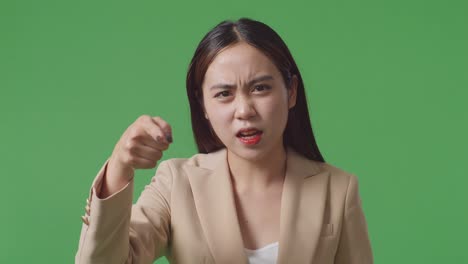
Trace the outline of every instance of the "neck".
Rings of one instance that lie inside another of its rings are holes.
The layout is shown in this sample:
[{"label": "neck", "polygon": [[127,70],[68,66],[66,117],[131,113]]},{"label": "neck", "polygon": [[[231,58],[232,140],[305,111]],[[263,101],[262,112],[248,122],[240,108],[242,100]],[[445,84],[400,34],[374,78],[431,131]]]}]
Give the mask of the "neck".
[{"label": "neck", "polygon": [[280,191],[284,180],[286,167],[286,150],[281,143],[279,146],[269,151],[267,155],[253,159],[246,159],[228,151],[228,161],[234,188],[239,192],[263,192],[278,186]]}]

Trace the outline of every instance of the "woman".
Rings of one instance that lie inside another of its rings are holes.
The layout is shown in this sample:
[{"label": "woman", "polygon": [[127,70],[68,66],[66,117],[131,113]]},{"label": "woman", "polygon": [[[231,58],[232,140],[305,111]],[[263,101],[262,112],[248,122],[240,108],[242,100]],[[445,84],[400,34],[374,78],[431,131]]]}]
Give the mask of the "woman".
[{"label": "woman", "polygon": [[151,263],[163,255],[173,263],[374,263],[366,223],[361,204],[356,176],[326,163],[319,151],[311,128],[302,78],[289,50],[279,36],[267,25],[253,20],[241,19],[234,22],[224,21],[207,33],[196,50],[187,74],[187,92],[190,104],[193,130],[199,153],[187,159],[171,159],[161,162],[150,184],[145,187],[136,204],[132,205],[134,169],[154,167],[172,141],[171,126],[160,117],[141,116],[125,132],[93,182],[82,229],[76,263]]}]

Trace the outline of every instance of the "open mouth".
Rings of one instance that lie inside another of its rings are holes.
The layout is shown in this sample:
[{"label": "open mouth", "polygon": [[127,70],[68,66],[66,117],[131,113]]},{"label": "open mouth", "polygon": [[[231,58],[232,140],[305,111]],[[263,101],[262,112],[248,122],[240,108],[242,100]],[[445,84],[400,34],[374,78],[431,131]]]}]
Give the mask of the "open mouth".
[{"label": "open mouth", "polygon": [[258,144],[259,144],[260,140],[261,142],[263,131],[255,129],[256,128],[251,128],[247,129],[243,129],[239,131],[236,135],[240,142],[244,144],[244,145],[251,146]]},{"label": "open mouth", "polygon": [[253,138],[259,135],[263,134],[263,132],[259,130],[250,130],[248,131],[236,133],[238,134],[236,136],[240,138],[249,139]]}]

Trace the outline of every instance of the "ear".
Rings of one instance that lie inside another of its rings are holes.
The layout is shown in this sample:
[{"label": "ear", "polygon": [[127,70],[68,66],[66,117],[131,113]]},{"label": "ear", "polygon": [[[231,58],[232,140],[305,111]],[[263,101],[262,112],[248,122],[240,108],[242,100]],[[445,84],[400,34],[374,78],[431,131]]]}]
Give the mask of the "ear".
[{"label": "ear", "polygon": [[297,92],[298,80],[296,75],[293,75],[292,78],[291,82],[291,86],[288,90],[288,107],[289,109],[293,108],[296,104]]}]

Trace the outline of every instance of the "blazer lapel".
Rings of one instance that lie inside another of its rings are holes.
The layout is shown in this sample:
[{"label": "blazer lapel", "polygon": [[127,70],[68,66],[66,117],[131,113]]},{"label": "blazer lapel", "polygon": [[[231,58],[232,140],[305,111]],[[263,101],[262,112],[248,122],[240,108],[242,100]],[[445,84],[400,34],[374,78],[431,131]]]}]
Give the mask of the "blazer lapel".
[{"label": "blazer lapel", "polygon": [[244,252],[243,242],[237,215],[230,176],[229,168],[227,162],[226,149],[224,149],[209,154],[209,159],[204,160],[203,166],[186,166],[186,172],[191,185],[196,208],[198,213],[201,225],[209,247],[216,263],[234,263],[247,264],[248,260]]},{"label": "blazer lapel", "polygon": [[327,195],[329,176],[329,172],[321,172],[316,161],[311,161],[296,152],[292,149],[288,148],[286,171],[281,203],[280,230],[279,247],[277,263],[311,263],[313,260],[322,228],[325,205],[327,199]]},{"label": "blazer lapel", "polygon": [[[327,193],[329,176],[329,172],[320,172],[317,162],[309,160],[288,147],[287,154],[286,172],[281,201],[280,231],[278,256],[277,263],[308,263],[312,261],[316,250],[322,227]],[[244,250],[243,242],[235,204],[227,157],[227,149],[222,149],[204,156],[199,164],[188,165],[184,167],[191,185],[195,204],[203,231],[212,254],[216,263],[235,263],[247,264],[248,260]]]}]

